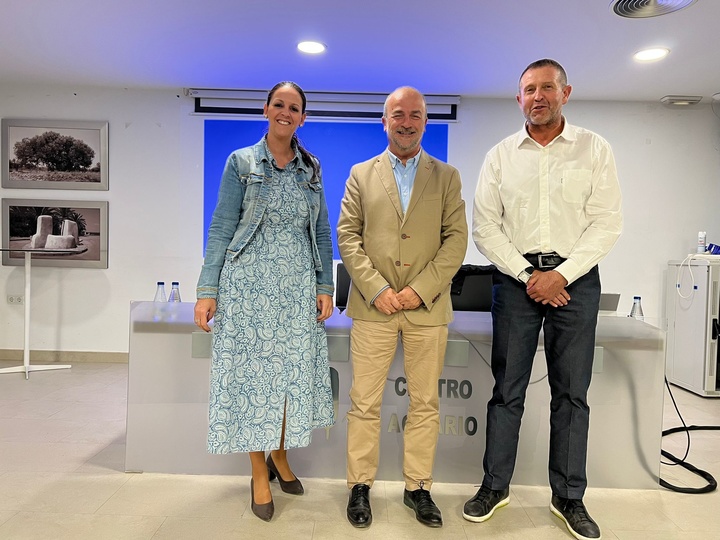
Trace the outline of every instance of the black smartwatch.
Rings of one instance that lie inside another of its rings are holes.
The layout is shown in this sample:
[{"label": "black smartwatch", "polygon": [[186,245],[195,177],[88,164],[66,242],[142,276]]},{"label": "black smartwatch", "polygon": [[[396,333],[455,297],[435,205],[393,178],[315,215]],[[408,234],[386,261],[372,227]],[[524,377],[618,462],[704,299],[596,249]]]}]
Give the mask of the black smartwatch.
[{"label": "black smartwatch", "polygon": [[533,266],[529,266],[523,270],[517,277],[523,284],[527,284],[531,276],[535,269]]}]

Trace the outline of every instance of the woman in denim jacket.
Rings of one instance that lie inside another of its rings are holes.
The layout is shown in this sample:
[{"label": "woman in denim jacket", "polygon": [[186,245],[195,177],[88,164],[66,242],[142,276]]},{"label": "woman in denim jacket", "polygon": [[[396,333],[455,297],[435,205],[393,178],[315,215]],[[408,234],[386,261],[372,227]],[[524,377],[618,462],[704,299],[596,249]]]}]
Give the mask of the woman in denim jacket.
[{"label": "woman in denim jacket", "polygon": [[329,221],[319,161],[300,144],[295,131],[305,122],[306,96],[297,84],[283,81],[271,89],[263,112],[269,123],[267,135],[257,144],[234,151],[227,160],[209,231],[204,264],[198,281],[194,323],[209,333],[208,321],[214,318],[210,390],[208,452],[219,454],[249,452],[252,467],[251,507],[256,516],[269,522],[275,510],[268,482],[277,477],[282,491],[300,496],[304,489],[289,467],[285,449],[309,446],[312,429],[329,426],[335,423],[324,322],[333,312],[332,248]]}]

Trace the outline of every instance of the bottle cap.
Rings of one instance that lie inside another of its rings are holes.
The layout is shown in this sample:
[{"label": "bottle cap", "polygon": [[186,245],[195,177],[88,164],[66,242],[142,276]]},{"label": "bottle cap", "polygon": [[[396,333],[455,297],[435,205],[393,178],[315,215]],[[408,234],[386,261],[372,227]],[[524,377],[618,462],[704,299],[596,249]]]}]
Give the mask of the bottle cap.
[{"label": "bottle cap", "polygon": [[179,285],[179,282],[174,281],[173,280],[172,285]]},{"label": "bottle cap", "polygon": [[164,285],[164,281],[159,281],[158,280],[157,285]]},{"label": "bottle cap", "polygon": [[641,296],[634,296],[634,300],[640,300],[641,298]]}]

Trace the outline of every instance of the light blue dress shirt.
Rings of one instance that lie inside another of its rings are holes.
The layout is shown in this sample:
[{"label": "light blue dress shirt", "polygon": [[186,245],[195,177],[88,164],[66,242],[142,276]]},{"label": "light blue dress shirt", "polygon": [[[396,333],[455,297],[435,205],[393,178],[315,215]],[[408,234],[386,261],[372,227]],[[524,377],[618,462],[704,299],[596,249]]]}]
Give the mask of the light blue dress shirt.
[{"label": "light blue dress shirt", "polygon": [[396,182],[403,212],[407,210],[413,187],[418,165],[420,153],[407,160],[405,166],[400,159],[388,150],[388,153]]},{"label": "light blue dress shirt", "polygon": [[[406,212],[412,192],[419,162],[420,152],[408,160],[404,166],[401,160],[388,149],[388,154],[395,178],[402,209],[404,214]],[[382,288],[371,301],[373,305],[378,296],[389,287],[389,285]]]}]

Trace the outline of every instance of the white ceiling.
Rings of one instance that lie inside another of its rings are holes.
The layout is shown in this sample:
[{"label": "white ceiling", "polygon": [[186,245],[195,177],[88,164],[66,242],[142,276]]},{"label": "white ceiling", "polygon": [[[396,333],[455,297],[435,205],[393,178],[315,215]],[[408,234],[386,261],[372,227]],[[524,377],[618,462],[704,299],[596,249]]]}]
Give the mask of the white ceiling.
[{"label": "white ceiling", "polygon": [[[555,58],[567,68],[574,99],[654,101],[667,94],[701,95],[707,103],[720,89],[720,41],[716,27],[720,22],[720,0],[700,0],[679,12],[646,19],[621,19],[611,11],[612,0],[228,0],[60,0],[2,0],[0,7],[0,82],[82,86],[267,89],[280,80],[293,79],[308,91],[387,92],[401,85],[412,85],[429,94],[451,94],[507,98],[515,95],[517,78],[527,64],[542,57]],[[672,51],[666,60],[652,64],[636,64],[630,57],[635,51],[650,46],[667,46]],[[329,46],[322,56],[308,57],[296,51],[297,41],[316,38]]]}]

